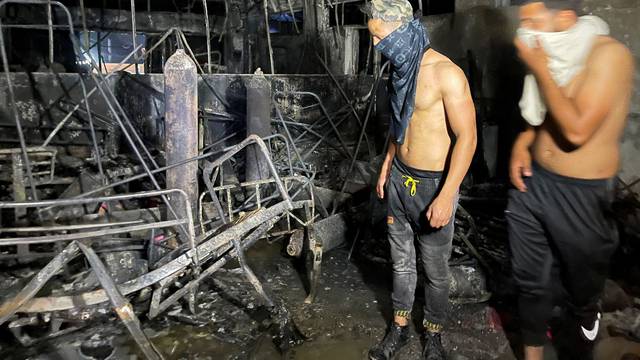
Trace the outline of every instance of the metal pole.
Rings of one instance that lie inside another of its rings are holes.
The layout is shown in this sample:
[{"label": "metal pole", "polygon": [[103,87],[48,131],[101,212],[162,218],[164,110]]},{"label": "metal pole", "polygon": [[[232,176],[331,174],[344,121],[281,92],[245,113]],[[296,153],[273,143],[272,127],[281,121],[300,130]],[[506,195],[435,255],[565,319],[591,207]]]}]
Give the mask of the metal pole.
[{"label": "metal pole", "polygon": [[[359,126],[364,126],[358,114],[346,93],[333,74],[326,63],[316,52],[315,54],[317,58],[323,66],[325,70],[335,84],[344,100],[349,106]],[[370,152],[371,146],[369,143],[367,135],[365,133],[364,137],[366,144]]]},{"label": "metal pole", "polygon": [[[57,133],[61,130],[64,125],[86,100],[94,94],[98,90],[97,86],[90,90],[87,94],[85,98],[84,98],[69,111],[62,120],[58,123],[54,129],[49,135],[46,140],[42,143],[41,147],[46,147],[53,139]],[[129,60],[133,55],[133,53],[131,53],[118,64],[120,65]],[[106,75],[105,80],[116,74],[116,72],[113,72]],[[137,49],[141,48],[144,45],[140,44]]]},{"label": "metal pole", "polygon": [[229,7],[228,0],[224,0],[225,10],[225,17],[221,33],[220,34],[218,41],[220,42],[225,34],[227,30],[228,20],[230,16],[229,15]]},{"label": "metal pole", "polygon": [[[153,318],[159,313],[163,311],[198,286],[199,283],[207,277],[210,276],[235,257],[237,257],[237,247],[232,247],[230,243],[218,252],[225,255],[217,260],[209,267],[202,272],[196,279],[192,280],[183,287],[168,297],[155,308],[150,311],[149,317]],[[285,215],[282,214],[267,221],[258,226],[252,233],[245,237],[243,237],[239,247],[242,250],[247,250],[252,246],[270,229]]]},{"label": "metal pole", "polygon": [[[131,0],[131,13],[132,35],[132,42],[134,50],[137,46],[136,45],[136,21],[135,16],[136,18],[135,5],[135,0]],[[134,56],[135,62],[135,66],[136,74],[139,74],[138,63],[138,52],[136,51]]]},{"label": "metal pole", "polygon": [[[83,33],[84,45],[85,49],[87,52],[87,56],[89,56],[88,52],[89,50],[89,34],[87,30],[86,17],[85,9],[84,4],[84,0],[79,0],[81,13],[81,18],[83,29]],[[99,32],[97,37],[98,41],[100,41],[99,34]]]},{"label": "metal pole", "polygon": [[51,0],[47,0],[47,22],[48,26],[49,56],[49,65],[53,64],[54,60],[54,43],[53,34],[52,13]]},{"label": "metal pole", "polygon": [[[375,100],[375,95],[380,82],[381,77],[379,77],[374,85],[372,94],[367,110],[363,126],[361,130],[356,148],[352,160],[348,169],[342,186],[340,191],[343,192],[345,191],[348,179],[351,172],[355,163],[360,146],[365,133],[368,122]],[[337,208],[336,204],[336,200],[334,200],[334,205],[332,211],[332,215],[334,214]],[[388,60],[383,66],[381,72],[390,64]]]},{"label": "metal pole", "polygon": [[307,167],[304,162],[290,132],[282,115],[279,105],[275,99],[275,93],[272,97],[272,102],[274,105],[277,115],[280,120],[285,131],[286,136],[291,144],[293,148],[295,154],[302,167],[306,169]]},{"label": "metal pole", "polygon": [[210,28],[208,10],[207,4],[207,0],[202,0],[203,4],[205,20],[206,33],[206,37],[207,45],[206,43],[207,53],[207,66],[208,72],[210,75],[212,71],[211,64],[211,49]]},{"label": "metal pole", "polygon": [[273,51],[271,41],[268,13],[267,0],[263,0],[264,5],[265,29],[266,30],[268,47],[270,63],[271,74],[275,74],[274,66]]},{"label": "metal pole", "polygon": [[296,31],[297,34],[300,34],[300,31],[298,27],[297,22],[295,18],[295,13],[292,5],[291,0],[287,0],[288,5],[293,21],[294,27]]},{"label": "metal pole", "polygon": [[67,263],[73,259],[79,254],[80,250],[76,242],[71,242],[48,263],[45,267],[41,269],[17,295],[9,300],[5,300],[0,308],[0,325],[5,322],[17,312],[19,308],[38,293],[46,283],[50,279]]},{"label": "metal pole", "polygon": [[[233,227],[226,230],[219,234],[209,238],[212,234],[205,235],[202,239],[208,239],[198,245],[197,251],[191,250],[171,261],[164,266],[120,285],[119,290],[125,296],[149,286],[180,271],[193,264],[192,257],[198,257],[202,264],[212,258],[218,258],[229,250],[231,237],[244,237],[248,232],[275,217],[280,216],[291,209],[288,203],[284,201],[269,208],[263,208],[251,217]],[[20,311],[29,313],[38,312],[46,312],[71,309],[81,304],[85,306],[97,304],[108,300],[103,290],[96,290],[78,295],[36,298],[29,300],[25,300],[18,304],[13,301],[0,307],[0,317],[8,319],[7,311]],[[297,209],[308,203],[308,201],[295,201],[292,209]],[[36,275],[33,281],[40,281],[40,276]],[[45,274],[54,273],[41,271],[40,274]]]},{"label": "metal pole", "polygon": [[[122,120],[111,103],[110,101],[106,101],[107,105],[120,127],[127,141],[136,155],[141,164],[148,175],[152,183],[157,190],[162,190],[156,179],[153,175],[148,165],[145,161],[131,136],[127,130]],[[165,203],[172,216],[177,219],[178,217],[173,207],[166,196],[162,195],[163,202]],[[105,100],[107,100],[107,96],[103,88],[99,85],[98,88]],[[91,73],[92,76],[95,83],[99,84],[95,74]],[[181,226],[185,236],[188,236],[185,228]],[[107,90],[111,96],[115,97],[108,87]],[[91,60],[93,68],[95,68],[95,63]],[[102,76],[99,72],[98,76]],[[116,101],[118,105],[120,104]]]},{"label": "metal pole", "polygon": [[76,244],[84,254],[97,278],[110,300],[116,313],[125,325],[140,348],[145,355],[147,359],[156,360],[163,359],[160,353],[153,345],[141,329],[140,322],[128,300],[120,293],[115,282],[108,272],[102,261],[91,247],[79,242]]},{"label": "metal pole", "polygon": [[28,208],[52,206],[63,206],[80,205],[110,201],[120,201],[146,197],[161,196],[172,193],[178,194],[186,199],[187,198],[186,193],[179,189],[169,189],[165,190],[158,190],[135,193],[130,193],[107,196],[103,196],[94,198],[67,198],[50,200],[46,200],[22,202],[0,202],[0,209],[15,208]]},{"label": "metal pole", "polygon": [[[12,83],[6,51],[4,43],[4,35],[2,29],[2,24],[0,19],[0,52],[2,59],[7,84],[7,88],[9,93],[9,97],[15,122],[22,153],[24,165],[26,167],[33,199],[38,200],[36,189],[31,167],[30,161],[28,157],[27,148],[25,139],[18,110]],[[4,5],[6,3],[0,3],[0,5]]]}]

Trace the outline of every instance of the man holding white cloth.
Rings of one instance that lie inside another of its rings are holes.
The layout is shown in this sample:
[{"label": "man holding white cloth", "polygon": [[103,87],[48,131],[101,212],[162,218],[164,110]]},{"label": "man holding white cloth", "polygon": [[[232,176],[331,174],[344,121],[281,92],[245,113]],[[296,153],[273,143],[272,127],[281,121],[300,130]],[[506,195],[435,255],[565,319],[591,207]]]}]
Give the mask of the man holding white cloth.
[{"label": "man holding white cloth", "polygon": [[564,324],[570,337],[575,337],[573,352],[561,358],[591,359],[591,344],[598,332],[600,315],[598,301],[604,285],[610,258],[617,246],[617,233],[610,212],[620,155],[619,144],[628,112],[633,76],[633,58],[625,46],[608,36],[608,26],[599,18],[591,16],[577,17],[578,3],[574,0],[548,0],[544,1],[526,1],[520,8],[520,27],[515,44],[531,74],[527,77],[520,106],[522,115],[529,124],[514,143],[510,165],[511,180],[516,189],[510,191],[507,215],[514,276],[519,288],[520,317],[526,360],[543,359],[543,347],[547,340],[547,322],[558,299],[553,299],[552,290],[560,282],[566,293],[563,303],[571,316]]}]

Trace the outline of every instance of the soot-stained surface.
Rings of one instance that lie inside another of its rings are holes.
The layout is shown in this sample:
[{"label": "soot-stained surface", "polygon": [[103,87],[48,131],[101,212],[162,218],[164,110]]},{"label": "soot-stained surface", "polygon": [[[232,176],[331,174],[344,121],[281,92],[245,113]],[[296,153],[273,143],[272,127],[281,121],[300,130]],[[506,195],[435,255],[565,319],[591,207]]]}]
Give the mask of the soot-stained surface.
[{"label": "soot-stained surface", "polygon": [[[272,244],[262,241],[248,252],[251,266],[278,301],[284,303],[300,332],[307,340],[281,353],[278,348],[277,326],[273,325],[268,314],[257,294],[239,271],[232,266],[201,286],[199,292],[199,308],[195,316],[180,307],[171,308],[159,318],[151,320],[141,317],[145,331],[166,359],[365,359],[369,348],[382,338],[391,315],[390,292],[390,266],[348,259],[348,249],[337,249],[324,255],[322,278],[317,299],[313,304],[304,304],[306,292],[295,261],[281,255],[282,243],[276,242]],[[38,344],[26,349],[8,345],[2,347],[2,357],[6,359],[120,359],[143,358],[125,329],[115,320],[95,323],[76,333]],[[448,328],[442,338],[451,359],[514,359],[513,353],[494,310],[486,304],[452,305]],[[422,348],[421,335],[418,331],[421,313],[415,311],[410,344],[399,354],[399,359],[419,359]],[[422,308],[420,296],[415,308]]]}]

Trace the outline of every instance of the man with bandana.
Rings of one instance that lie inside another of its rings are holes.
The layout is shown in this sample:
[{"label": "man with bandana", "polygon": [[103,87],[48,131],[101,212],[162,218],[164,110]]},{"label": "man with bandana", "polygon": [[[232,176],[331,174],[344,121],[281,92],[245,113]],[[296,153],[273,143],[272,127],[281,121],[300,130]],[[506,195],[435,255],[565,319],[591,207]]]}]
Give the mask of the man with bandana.
[{"label": "man with bandana", "polygon": [[362,9],[369,15],[368,27],[375,46],[391,63],[389,94],[391,106],[390,134],[391,140],[381,170],[376,189],[379,198],[387,198],[387,226],[393,264],[393,286],[392,299],[394,310],[394,318],[384,339],[369,351],[369,358],[375,360],[392,358],[409,339],[408,325],[413,306],[417,279],[415,238],[418,244],[425,273],[425,296],[424,319],[425,337],[424,358],[431,360],[446,359],[440,336],[446,319],[449,290],[449,261],[454,230],[454,216],[458,198],[458,189],[470,165],[476,146],[475,111],[468,84],[463,71],[444,55],[431,48],[426,30],[418,19],[414,19],[411,4],[405,0],[373,0]]},{"label": "man with bandana", "polygon": [[517,138],[513,146],[510,165],[511,180],[516,189],[510,191],[507,216],[514,277],[519,288],[519,311],[526,360],[543,360],[543,347],[547,341],[548,324],[554,305],[561,305],[566,309],[560,333],[553,334],[558,341],[569,344],[559,359],[591,359],[591,344],[598,334],[600,316],[598,302],[605,281],[610,258],[617,246],[617,234],[611,214],[611,206],[620,157],[619,145],[629,107],[633,76],[633,58],[625,46],[608,36],[608,26],[599,18],[592,16],[578,17],[579,3],[575,0],[526,1],[519,9],[520,26],[515,44],[523,61],[529,69],[520,103],[521,113],[529,125]]}]

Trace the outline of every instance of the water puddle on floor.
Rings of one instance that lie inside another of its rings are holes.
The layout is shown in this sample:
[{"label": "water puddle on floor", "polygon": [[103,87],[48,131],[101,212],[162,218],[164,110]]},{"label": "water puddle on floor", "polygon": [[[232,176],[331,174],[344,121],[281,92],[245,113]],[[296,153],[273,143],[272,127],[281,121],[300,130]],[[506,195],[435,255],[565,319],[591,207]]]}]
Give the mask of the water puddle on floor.
[{"label": "water puddle on floor", "polygon": [[345,340],[345,341],[321,343],[308,342],[292,350],[290,350],[288,359],[295,360],[315,360],[338,359],[344,360],[357,359],[362,359],[371,345],[371,340]]},{"label": "water puddle on floor", "polygon": [[356,359],[362,359],[371,344],[371,339],[328,339],[308,340],[301,344],[290,349],[284,353],[280,353],[268,332],[260,335],[255,341],[242,344],[235,344],[223,342],[204,329],[195,329],[188,326],[182,327],[177,326],[171,329],[167,335],[155,337],[152,341],[167,359],[205,359],[272,360],[314,360],[337,359],[343,360]]}]

